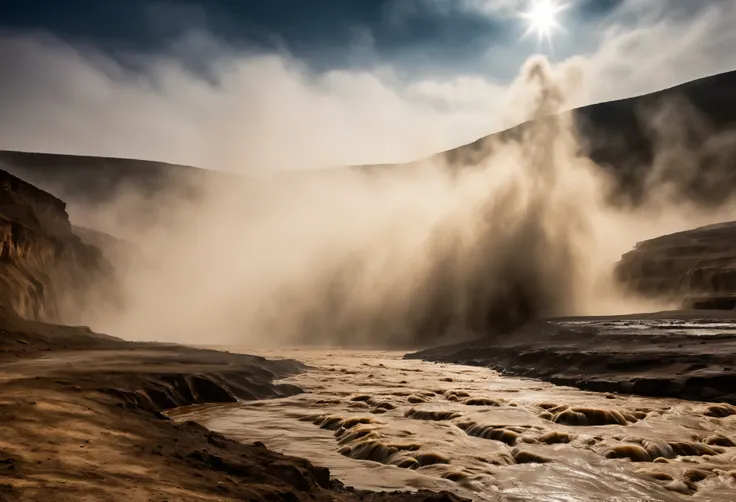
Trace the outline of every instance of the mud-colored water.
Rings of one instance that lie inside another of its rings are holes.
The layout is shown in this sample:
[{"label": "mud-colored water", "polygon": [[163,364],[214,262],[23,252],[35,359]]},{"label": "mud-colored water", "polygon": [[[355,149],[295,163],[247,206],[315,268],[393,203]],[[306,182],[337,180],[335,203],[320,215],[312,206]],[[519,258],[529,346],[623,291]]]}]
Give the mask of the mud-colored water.
[{"label": "mud-colored water", "polygon": [[508,378],[483,368],[402,360],[400,353],[377,352],[292,350],[260,353],[269,358],[285,357],[299,359],[313,368],[286,381],[302,387],[306,393],[283,399],[175,410],[171,416],[178,420],[196,420],[209,428],[245,442],[261,441],[276,451],[302,457],[330,468],[334,476],[350,486],[375,490],[446,489],[477,500],[548,501],[736,500],[736,406],[590,393],[531,380]]}]

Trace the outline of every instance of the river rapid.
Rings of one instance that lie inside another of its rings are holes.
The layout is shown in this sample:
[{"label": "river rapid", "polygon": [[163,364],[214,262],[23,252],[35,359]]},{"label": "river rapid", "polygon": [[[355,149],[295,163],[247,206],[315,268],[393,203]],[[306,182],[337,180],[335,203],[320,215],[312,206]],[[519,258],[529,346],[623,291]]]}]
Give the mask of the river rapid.
[{"label": "river rapid", "polygon": [[403,352],[292,349],[254,352],[266,357],[298,359],[311,367],[307,371],[283,381],[299,386],[305,392],[289,398],[177,409],[169,415],[176,420],[192,420],[247,444],[258,440],[275,451],[309,459],[313,464],[328,467],[334,477],[355,488],[378,490],[448,490],[477,501],[680,501],[685,500],[736,501],[736,408],[726,405],[586,392],[533,380],[504,377],[489,369],[402,359]]}]

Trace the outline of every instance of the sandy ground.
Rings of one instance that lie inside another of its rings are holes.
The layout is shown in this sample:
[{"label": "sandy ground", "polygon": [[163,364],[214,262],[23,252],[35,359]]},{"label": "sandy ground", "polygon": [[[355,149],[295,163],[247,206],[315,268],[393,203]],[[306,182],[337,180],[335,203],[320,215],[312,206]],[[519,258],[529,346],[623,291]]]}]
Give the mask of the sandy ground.
[{"label": "sandy ground", "polygon": [[477,341],[426,350],[405,356],[432,361],[491,367],[505,374],[536,378],[588,390],[660,397],[669,397],[714,402],[736,403],[736,311],[678,311],[638,315],[558,319],[530,324],[512,333],[499,334]]},{"label": "sandy ground", "polygon": [[274,384],[272,380],[298,371],[302,365],[294,361],[270,361],[257,357],[168,345],[130,343],[95,334],[82,328],[65,328],[5,318],[0,333],[0,500],[202,501],[207,500],[348,500],[384,501],[403,500],[461,500],[450,494],[412,493],[376,493],[353,490],[330,478],[328,469],[316,467],[306,460],[276,454],[260,444],[249,445],[229,440],[192,422],[176,424],[159,412],[176,405],[284,396],[300,392],[296,386]]}]

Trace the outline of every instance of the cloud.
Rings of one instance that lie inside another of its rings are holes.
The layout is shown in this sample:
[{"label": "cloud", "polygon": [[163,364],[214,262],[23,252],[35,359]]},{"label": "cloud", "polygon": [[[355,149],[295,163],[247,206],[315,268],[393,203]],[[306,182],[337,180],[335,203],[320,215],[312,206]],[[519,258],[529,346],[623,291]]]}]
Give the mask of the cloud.
[{"label": "cloud", "polygon": [[701,77],[736,69],[736,55],[732,49],[736,44],[736,35],[732,28],[736,22],[736,5],[732,2],[714,2],[710,4],[702,4],[700,9],[686,15],[681,9],[683,2],[641,0],[635,1],[629,0],[609,17],[608,24],[602,32],[602,39],[596,52],[588,57],[591,86],[596,86],[592,99],[612,99],[641,94]]},{"label": "cloud", "polygon": [[528,9],[533,2],[529,0],[461,0],[456,3],[456,7],[463,10],[476,12],[495,17],[506,17],[504,18],[518,17],[518,13],[523,12]]},{"label": "cloud", "polygon": [[[0,108],[0,148],[145,158],[244,172],[272,172],[276,170],[411,160],[476,139],[525,118],[513,109],[514,91],[510,82],[492,73],[449,74],[440,60],[433,75],[412,76],[398,66],[377,60],[372,33],[356,27],[355,40],[373,63],[361,68],[314,70],[285,51],[265,53],[234,48],[206,33],[193,31],[160,54],[119,54],[115,58],[93,47],[73,44],[47,34],[7,32],[0,35]],[[736,3],[719,1],[684,14],[677,1],[628,0],[599,21],[600,40],[593,51],[561,59],[554,64],[581,82],[570,104],[575,105],[645,93],[736,67],[736,33],[730,28],[736,24]],[[514,9],[515,0],[481,2],[488,10]],[[492,66],[486,55],[478,54],[478,60]],[[444,1],[434,0],[435,9],[443,9]],[[464,7],[480,6],[479,2],[465,2]],[[428,56],[416,47],[416,57]]]},{"label": "cloud", "polygon": [[466,107],[486,110],[490,115],[499,104],[499,96],[504,96],[508,87],[477,76],[460,76],[452,79],[440,80],[423,80],[409,85],[407,89],[410,93],[450,107],[455,107],[459,108]]},{"label": "cloud", "polygon": [[[580,97],[581,102],[595,102],[637,95],[672,86],[686,81],[736,68],[736,56],[732,49],[736,44],[736,33],[732,28],[736,22],[736,4],[728,0],[713,0],[706,2],[684,2],[677,0],[616,0],[605,3],[606,9],[600,8],[602,3],[585,0],[572,0],[568,5],[563,22],[564,33],[558,33],[554,40],[552,59],[561,62],[573,57],[583,57],[590,90],[589,95]],[[532,0],[464,0],[453,2],[442,0],[424,0],[425,7],[436,14],[452,16],[460,12],[471,12],[497,20],[518,23],[516,14],[528,8]],[[491,69],[500,67],[505,69],[515,57],[520,61],[524,59],[523,50],[529,48],[512,39],[489,47],[486,54],[479,58],[479,66]]]},{"label": "cloud", "polygon": [[[157,196],[157,210],[170,214],[170,226],[157,228],[136,240],[146,260],[136,262],[123,273],[122,310],[83,316],[96,328],[128,337],[204,343],[278,344],[312,342],[400,347],[433,342],[447,334],[452,338],[513,327],[529,319],[553,315],[617,313],[646,305],[638,298],[628,304],[611,282],[610,266],[640,238],[720,220],[735,212],[703,210],[683,200],[681,189],[653,183],[657,204],[622,208],[608,203],[609,180],[603,170],[581,155],[570,113],[548,118],[565,106],[567,95],[575,92],[577,64],[551,66],[544,57],[531,57],[509,88],[517,107],[539,120],[526,126],[519,138],[504,141],[497,138],[482,145],[482,161],[472,169],[447,169],[440,159],[415,170],[381,170],[371,175],[347,169],[316,177],[296,177],[221,186],[195,204],[162,203]],[[662,173],[653,181],[666,180],[662,174],[683,174],[697,164],[698,149],[673,148],[692,125],[684,119],[682,130],[660,137]],[[352,77],[337,74],[317,82],[333,95],[356,85]],[[138,194],[124,194],[107,209],[131,218]],[[354,92],[368,96],[380,82],[367,78]],[[667,132],[672,115],[667,115],[652,127]],[[91,220],[103,213],[97,205],[86,214]],[[679,161],[672,173],[672,157]],[[116,228],[102,227],[117,235]]]},{"label": "cloud", "polygon": [[[522,10],[530,4],[530,0],[420,0],[424,7],[436,13],[448,14],[454,12],[469,12],[482,14],[495,17],[508,17],[517,13]],[[402,2],[398,0],[397,4]]]},{"label": "cloud", "polygon": [[[493,111],[441,109],[422,100],[411,98],[410,85],[398,80],[393,69],[376,67],[364,70],[334,70],[316,74],[288,54],[253,54],[237,52],[200,34],[194,47],[184,51],[181,43],[168,54],[151,56],[137,55],[117,60],[93,48],[74,46],[52,37],[29,34],[4,34],[0,40],[0,63],[5,69],[0,77],[0,105],[4,111],[0,126],[1,148],[146,158],[238,171],[266,171],[304,167],[322,167],[364,162],[410,160],[456,144],[493,129]],[[206,73],[193,71],[190,59],[196,52],[207,58]]]}]

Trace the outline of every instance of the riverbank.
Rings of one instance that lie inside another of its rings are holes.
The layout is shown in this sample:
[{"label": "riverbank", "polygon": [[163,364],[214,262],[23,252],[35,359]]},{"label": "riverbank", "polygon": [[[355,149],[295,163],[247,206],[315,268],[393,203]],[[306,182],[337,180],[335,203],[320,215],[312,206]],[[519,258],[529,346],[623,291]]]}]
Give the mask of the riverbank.
[{"label": "riverbank", "polygon": [[430,361],[489,367],[504,374],[534,378],[591,391],[630,394],[736,404],[736,314],[732,311],[679,311],[627,316],[568,318],[532,323],[514,332],[496,335],[472,342],[424,350],[405,356]]},{"label": "riverbank", "polygon": [[298,372],[304,367],[296,361],[272,361],[259,357],[170,345],[127,342],[79,328],[56,326],[4,316],[0,321],[0,500],[123,500],[140,501],[300,500],[335,501],[461,500],[447,493],[378,493],[354,490],[331,478],[328,469],[317,467],[306,460],[279,454],[261,444],[238,443],[192,422],[176,424],[160,412],[173,406],[288,396],[302,392],[297,386],[274,384],[274,380]]}]

